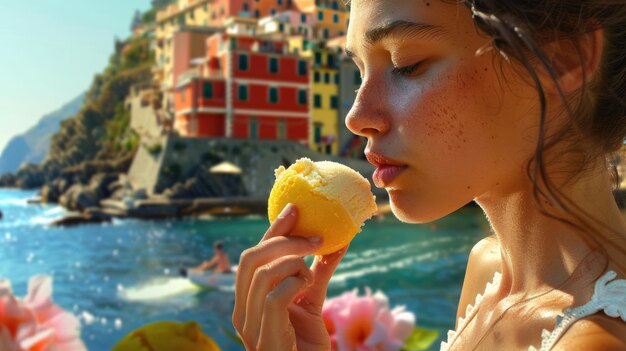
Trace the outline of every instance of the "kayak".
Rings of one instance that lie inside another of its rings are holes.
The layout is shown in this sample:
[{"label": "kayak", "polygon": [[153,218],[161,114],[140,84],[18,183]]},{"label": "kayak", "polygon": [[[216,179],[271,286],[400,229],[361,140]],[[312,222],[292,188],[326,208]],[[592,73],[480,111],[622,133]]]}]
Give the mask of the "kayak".
[{"label": "kayak", "polygon": [[191,270],[187,272],[187,278],[193,283],[200,286],[205,287],[214,287],[235,286],[236,266],[232,266],[232,272],[228,273],[218,273],[210,271],[195,271]]}]

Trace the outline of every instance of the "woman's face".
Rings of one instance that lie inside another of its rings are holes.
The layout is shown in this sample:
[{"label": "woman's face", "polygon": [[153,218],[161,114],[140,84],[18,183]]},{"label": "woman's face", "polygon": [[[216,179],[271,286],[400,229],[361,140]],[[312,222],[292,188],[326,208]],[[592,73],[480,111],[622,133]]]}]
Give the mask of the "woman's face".
[{"label": "woman's face", "polygon": [[366,156],[378,167],[373,178],[377,186],[388,189],[393,211],[400,219],[410,222],[427,222],[449,214],[475,198],[479,200],[518,191],[527,185],[525,168],[535,149],[539,110],[536,91],[506,63],[498,64],[501,57],[492,51],[476,56],[477,49],[490,46],[490,38],[475,29],[469,9],[462,5],[445,3],[439,0],[352,0],[346,48],[360,69],[363,79],[354,104],[346,119],[347,126],[353,132],[368,138]]}]

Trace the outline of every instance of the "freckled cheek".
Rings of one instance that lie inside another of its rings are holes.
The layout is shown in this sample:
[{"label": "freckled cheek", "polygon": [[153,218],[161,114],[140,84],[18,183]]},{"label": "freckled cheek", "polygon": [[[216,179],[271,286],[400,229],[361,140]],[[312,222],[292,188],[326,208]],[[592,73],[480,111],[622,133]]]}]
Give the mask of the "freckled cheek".
[{"label": "freckled cheek", "polygon": [[437,84],[432,84],[423,89],[415,96],[406,100],[405,111],[405,117],[400,120],[400,131],[404,133],[406,137],[412,138],[426,147],[433,148],[438,152],[449,153],[455,153],[467,147],[469,140],[468,128],[471,130],[476,128],[465,110],[470,102],[468,98],[467,89],[449,80],[445,80]]}]

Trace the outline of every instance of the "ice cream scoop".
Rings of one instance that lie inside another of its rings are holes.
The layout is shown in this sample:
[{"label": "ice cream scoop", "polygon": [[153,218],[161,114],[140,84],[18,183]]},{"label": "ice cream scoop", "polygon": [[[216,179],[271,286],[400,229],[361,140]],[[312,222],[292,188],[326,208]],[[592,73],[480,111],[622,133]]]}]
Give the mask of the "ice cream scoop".
[{"label": "ice cream scoop", "polygon": [[377,210],[375,198],[371,191],[370,183],[356,171],[342,164],[329,161],[312,162],[309,158],[301,158],[288,168],[281,166],[275,171],[276,179],[268,200],[268,212],[270,223],[274,222],[284,207],[289,203],[295,204],[298,209],[298,219],[292,234],[305,237],[318,236],[322,238],[323,243],[315,255],[324,255],[332,253],[346,246],[360,230],[365,221],[370,218]]}]

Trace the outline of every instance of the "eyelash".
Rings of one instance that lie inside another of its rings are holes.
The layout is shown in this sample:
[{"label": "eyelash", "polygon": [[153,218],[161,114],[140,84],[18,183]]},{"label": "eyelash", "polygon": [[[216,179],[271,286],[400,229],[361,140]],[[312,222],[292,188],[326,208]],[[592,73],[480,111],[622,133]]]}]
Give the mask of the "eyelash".
[{"label": "eyelash", "polygon": [[414,75],[416,71],[420,68],[424,62],[425,61],[421,61],[414,64],[408,66],[402,67],[397,67],[392,70],[393,73],[397,75],[406,76],[410,76]]},{"label": "eyelash", "polygon": [[[394,74],[403,76],[407,76],[409,77],[415,74],[416,71],[421,68],[425,61],[420,61],[416,63],[408,66],[402,67],[395,67],[392,71]],[[353,92],[358,93],[359,91],[360,87]]]}]

